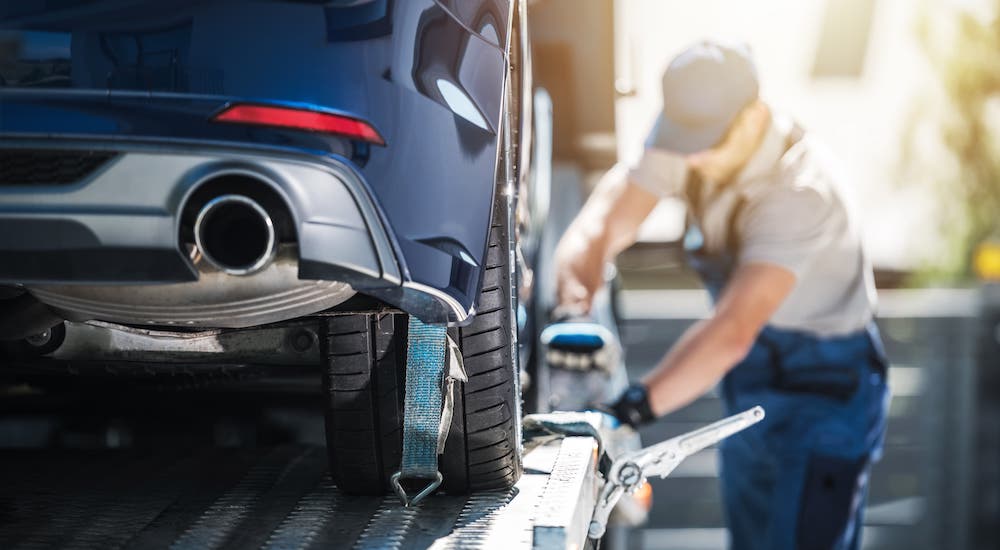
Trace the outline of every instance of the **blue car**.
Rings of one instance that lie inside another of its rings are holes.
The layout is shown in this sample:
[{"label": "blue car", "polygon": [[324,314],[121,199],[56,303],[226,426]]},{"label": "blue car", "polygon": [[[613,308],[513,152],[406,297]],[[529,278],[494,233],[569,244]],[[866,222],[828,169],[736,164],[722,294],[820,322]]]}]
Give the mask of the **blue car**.
[{"label": "blue car", "polygon": [[353,493],[382,494],[400,465],[403,385],[409,315],[428,323],[446,323],[463,357],[468,381],[457,385],[454,416],[441,464],[445,490],[460,492],[510,487],[521,474],[517,315],[525,270],[519,245],[525,210],[531,119],[530,73],[524,0],[0,0],[0,337],[4,363],[22,369],[71,367],[72,372],[208,373],[218,369],[308,367],[322,373],[331,473],[339,487]]}]

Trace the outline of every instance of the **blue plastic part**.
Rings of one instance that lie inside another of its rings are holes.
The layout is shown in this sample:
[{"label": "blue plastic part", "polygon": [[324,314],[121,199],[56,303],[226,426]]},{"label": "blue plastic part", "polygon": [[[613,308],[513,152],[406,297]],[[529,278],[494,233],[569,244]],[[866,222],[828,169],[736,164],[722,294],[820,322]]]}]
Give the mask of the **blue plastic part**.
[{"label": "blue plastic part", "polygon": [[584,322],[567,322],[552,324],[544,329],[541,335],[541,341],[551,349],[585,352],[594,351],[604,348],[607,344],[608,330],[598,323]]}]

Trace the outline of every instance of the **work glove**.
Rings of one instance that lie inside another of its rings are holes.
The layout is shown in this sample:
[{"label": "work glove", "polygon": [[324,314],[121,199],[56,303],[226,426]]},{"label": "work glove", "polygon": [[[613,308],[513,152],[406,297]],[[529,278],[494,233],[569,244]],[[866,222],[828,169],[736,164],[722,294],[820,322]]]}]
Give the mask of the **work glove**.
[{"label": "work glove", "polygon": [[565,318],[549,324],[541,333],[540,340],[545,349],[545,359],[551,367],[573,370],[602,370],[608,373],[618,366],[621,356],[621,345],[614,333],[591,318],[583,316]]},{"label": "work glove", "polygon": [[628,387],[614,403],[596,406],[597,409],[613,416],[623,423],[635,428],[653,422],[656,418],[651,408],[646,387],[641,382],[635,382]]}]

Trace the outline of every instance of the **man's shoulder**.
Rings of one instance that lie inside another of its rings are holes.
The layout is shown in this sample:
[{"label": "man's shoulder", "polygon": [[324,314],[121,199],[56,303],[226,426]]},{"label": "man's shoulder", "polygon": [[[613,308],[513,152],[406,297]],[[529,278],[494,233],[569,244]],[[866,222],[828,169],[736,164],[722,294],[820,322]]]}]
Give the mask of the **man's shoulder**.
[{"label": "man's shoulder", "polygon": [[749,226],[760,225],[779,227],[788,232],[795,232],[797,227],[810,233],[824,228],[841,227],[847,215],[835,173],[814,146],[805,138],[791,147],[781,159],[770,177],[756,182],[746,188],[743,194],[747,213],[743,223]]},{"label": "man's shoulder", "polygon": [[837,163],[832,153],[818,140],[807,134],[789,147],[776,164],[773,171],[765,178],[761,178],[747,185],[744,194],[749,203],[772,202],[788,202],[799,205],[808,204],[814,206],[839,204],[839,184],[840,176],[837,169]]},{"label": "man's shoulder", "polygon": [[781,158],[776,168],[779,175],[779,181],[791,186],[801,186],[805,185],[829,187],[833,187],[842,177],[840,172],[841,164],[836,155],[824,142],[814,135],[806,133],[803,137],[790,147]]}]

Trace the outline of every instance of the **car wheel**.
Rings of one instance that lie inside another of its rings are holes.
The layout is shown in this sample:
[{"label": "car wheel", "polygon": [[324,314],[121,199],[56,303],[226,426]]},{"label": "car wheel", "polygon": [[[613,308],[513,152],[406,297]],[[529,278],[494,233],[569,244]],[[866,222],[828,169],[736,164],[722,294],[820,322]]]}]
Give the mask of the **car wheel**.
[{"label": "car wheel", "polygon": [[324,384],[326,407],[326,439],[331,477],[340,489],[353,494],[382,494],[387,490],[389,477],[399,469],[402,445],[401,435],[407,326],[407,315],[392,313],[366,313],[326,318],[321,335],[321,351],[324,362]]},{"label": "car wheel", "polygon": [[456,330],[469,381],[456,387],[455,412],[452,427],[440,465],[446,491],[458,492],[500,489],[512,486],[521,475],[520,431],[521,399],[517,352],[516,291],[512,249],[512,205],[508,205],[508,194],[497,191],[485,271],[475,319],[467,326]]},{"label": "car wheel", "polygon": [[[449,331],[462,350],[468,382],[455,385],[455,408],[449,437],[438,467],[444,476],[443,490],[456,493],[511,487],[521,475],[520,436],[520,392],[513,335],[516,330],[511,296],[515,296],[510,261],[510,209],[507,194],[497,193],[485,272],[475,318],[468,326]],[[389,477],[400,468],[402,441],[403,399],[408,315],[401,313],[375,312],[326,318],[323,332],[324,382],[326,405],[326,435],[332,479],[342,490],[357,494],[384,494],[389,488]]]}]

